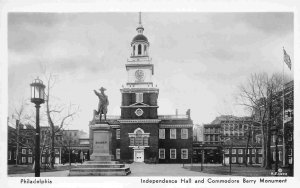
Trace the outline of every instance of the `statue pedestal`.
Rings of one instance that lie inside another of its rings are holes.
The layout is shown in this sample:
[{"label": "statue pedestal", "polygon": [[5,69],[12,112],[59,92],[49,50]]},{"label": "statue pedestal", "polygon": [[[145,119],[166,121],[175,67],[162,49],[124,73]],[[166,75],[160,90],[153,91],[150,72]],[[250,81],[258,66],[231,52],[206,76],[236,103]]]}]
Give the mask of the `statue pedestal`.
[{"label": "statue pedestal", "polygon": [[112,154],[112,146],[111,148],[112,142],[112,135],[110,125],[106,122],[100,122],[100,124],[98,124],[90,125],[91,130],[91,134],[93,135],[92,149],[93,148],[92,154],[89,158],[93,161],[111,161],[115,158],[114,157]]}]

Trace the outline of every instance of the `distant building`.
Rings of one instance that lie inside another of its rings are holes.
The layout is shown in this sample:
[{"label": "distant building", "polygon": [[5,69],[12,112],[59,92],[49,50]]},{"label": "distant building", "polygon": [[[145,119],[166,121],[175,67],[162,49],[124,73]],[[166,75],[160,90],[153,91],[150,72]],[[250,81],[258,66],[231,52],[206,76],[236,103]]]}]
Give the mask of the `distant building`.
[{"label": "distant building", "polygon": [[[255,150],[255,159],[252,159],[253,163],[261,163],[261,153],[259,153],[261,148],[261,144],[259,139],[260,131],[252,122],[251,118],[247,117],[243,117],[227,116],[223,115],[218,117],[210,124],[205,124],[203,127],[204,130],[203,133],[204,142],[194,142],[193,147],[193,152],[194,162],[201,162],[203,155],[205,163],[218,163],[229,164],[230,151],[232,155],[231,162],[234,163],[243,163],[245,159],[240,157],[245,156],[247,147],[249,151],[254,152]],[[251,163],[252,163],[250,159],[246,159]]]},{"label": "distant building", "polygon": [[[89,140],[88,136],[85,132],[77,130],[61,130],[56,133],[55,140],[55,150],[54,148],[55,156],[55,163],[57,164],[69,161],[69,155],[67,158],[67,152],[71,149],[73,157],[73,162],[75,161],[76,155],[79,151],[83,151],[86,156],[89,149]],[[35,128],[28,124],[24,125],[19,123],[19,146],[18,164],[34,164],[35,132]],[[50,133],[50,127],[41,126],[40,129],[41,133],[40,144],[42,156],[41,163],[50,163],[50,140],[51,142]],[[8,126],[8,164],[16,164],[17,154],[16,156],[17,146],[17,129],[12,127],[13,126]],[[71,143],[68,146],[67,143]]]}]

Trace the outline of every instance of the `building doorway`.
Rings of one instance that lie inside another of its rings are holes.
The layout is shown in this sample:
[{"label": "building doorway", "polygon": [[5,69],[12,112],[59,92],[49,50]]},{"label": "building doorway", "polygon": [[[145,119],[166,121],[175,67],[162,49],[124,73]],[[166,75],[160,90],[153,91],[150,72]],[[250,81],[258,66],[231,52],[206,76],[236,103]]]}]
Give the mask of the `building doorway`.
[{"label": "building doorway", "polygon": [[144,162],[144,149],[135,149],[134,152],[134,162]]}]

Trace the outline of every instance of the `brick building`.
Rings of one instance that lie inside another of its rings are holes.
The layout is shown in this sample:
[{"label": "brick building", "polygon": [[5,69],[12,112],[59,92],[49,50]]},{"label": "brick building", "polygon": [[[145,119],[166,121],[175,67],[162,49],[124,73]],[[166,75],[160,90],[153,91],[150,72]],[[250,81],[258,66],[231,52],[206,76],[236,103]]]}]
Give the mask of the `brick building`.
[{"label": "brick building", "polygon": [[[8,164],[16,164],[16,159],[18,158],[18,164],[33,164],[34,160],[35,136],[35,128],[28,124],[19,124],[19,138],[18,157],[17,156],[17,129],[13,127],[14,125],[10,123],[8,126]],[[76,157],[79,151],[83,151],[86,157],[89,149],[89,139],[86,133],[82,131],[76,130],[62,130],[56,133],[55,140],[55,158],[54,160],[56,164],[68,162],[68,152],[70,149],[73,153],[73,162]],[[41,133],[40,144],[42,156],[41,157],[41,163],[50,163],[50,127],[42,126],[40,128]],[[70,143],[69,145],[66,143]]]},{"label": "brick building", "polygon": [[[247,163],[261,163],[261,150],[260,131],[258,127],[254,125],[252,119],[248,117],[239,117],[233,116],[223,115],[216,118],[211,124],[207,124],[203,125],[203,140],[199,141],[200,140],[195,141],[193,145],[193,154],[194,162],[201,162],[203,155],[205,163],[218,163],[229,164],[230,156],[231,154],[231,163],[243,163],[246,159],[246,151],[248,148],[247,158],[248,156]],[[253,152],[253,156],[249,156],[252,154]]]},{"label": "brick building", "polygon": [[[131,43],[131,49],[132,53],[125,66],[128,74],[127,84],[120,89],[122,97],[121,108],[121,116],[107,121],[111,125],[112,131],[112,152],[116,160],[154,163],[180,163],[190,161],[192,155],[193,123],[190,117],[190,111],[183,115],[169,115],[161,116],[157,114],[158,105],[157,101],[159,94],[159,88],[155,86],[152,81],[152,77],[154,74],[154,66],[152,60],[149,56],[149,42],[147,38],[143,33],[144,29],[140,21],[137,29],[137,34],[133,39]],[[97,117],[89,123],[92,124],[97,124]],[[92,135],[90,131],[91,138],[90,143],[92,143]]]}]

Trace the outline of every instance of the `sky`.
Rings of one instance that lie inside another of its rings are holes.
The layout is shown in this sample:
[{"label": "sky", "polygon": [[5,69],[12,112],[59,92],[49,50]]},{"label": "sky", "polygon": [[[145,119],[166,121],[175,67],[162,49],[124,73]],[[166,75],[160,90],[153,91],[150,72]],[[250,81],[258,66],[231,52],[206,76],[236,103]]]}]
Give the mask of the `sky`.
[{"label": "sky", "polygon": [[[293,13],[207,13],[164,13],[142,12],[142,23],[144,27],[144,34],[150,42],[149,54],[154,65],[153,83],[160,89],[158,99],[159,115],[175,114],[176,108],[181,115],[191,108],[191,116],[195,124],[209,123],[221,114],[241,116],[247,115],[243,107],[238,105],[236,99],[239,85],[245,83],[250,74],[265,72],[269,73],[282,72],[283,66],[283,46],[290,56],[293,64],[294,47]],[[93,110],[97,108],[98,99],[92,91],[104,86],[110,102],[108,109],[108,115],[120,115],[121,96],[120,89],[127,81],[127,75],[125,65],[130,55],[131,49],[130,44],[133,38],[137,34],[136,29],[138,25],[138,13],[25,13],[8,13],[8,112],[10,116],[23,100],[29,101],[30,95],[30,89],[29,85],[37,76],[45,82],[45,75],[52,73],[57,80],[51,90],[54,104],[76,104],[80,109],[68,128],[88,131],[88,123],[92,120]],[[284,71],[287,76],[293,77],[293,65],[291,72],[284,64]],[[29,103],[26,107],[28,111],[34,110],[34,105]],[[45,110],[43,104],[41,110]]]}]

